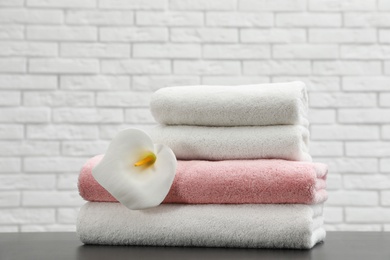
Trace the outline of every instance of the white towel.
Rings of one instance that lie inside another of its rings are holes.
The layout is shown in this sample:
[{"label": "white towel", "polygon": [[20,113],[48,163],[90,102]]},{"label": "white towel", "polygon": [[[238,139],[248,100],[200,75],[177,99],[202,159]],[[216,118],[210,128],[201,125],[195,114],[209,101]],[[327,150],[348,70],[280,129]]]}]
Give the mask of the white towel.
[{"label": "white towel", "polygon": [[311,161],[311,157],[308,153],[309,136],[309,132],[306,127],[298,125],[255,126],[237,127],[213,127],[191,126],[170,126],[160,125],[150,130],[150,134],[154,142],[164,144],[170,147],[176,155],[177,159],[186,160],[214,160],[247,159],[265,159],[269,158],[299,161]]},{"label": "white towel", "polygon": [[89,202],[81,208],[77,223],[77,230],[79,237],[83,243],[90,244],[119,245],[177,246],[224,247],[262,248],[288,248],[307,249],[311,248],[317,243],[324,240],[326,232],[323,227],[322,204],[315,205],[287,204],[272,205],[256,204],[214,205],[207,204],[203,205],[164,204],[151,209],[135,211],[130,210],[118,203]]},{"label": "white towel", "polygon": [[233,126],[276,125],[297,124],[308,125],[307,115],[308,103],[306,88],[304,82],[290,82],[288,83],[276,83],[252,85],[234,86],[195,86],[173,87],[162,88],[153,94],[151,100],[151,111],[156,121],[162,124],[173,125],[194,125],[217,126]]}]

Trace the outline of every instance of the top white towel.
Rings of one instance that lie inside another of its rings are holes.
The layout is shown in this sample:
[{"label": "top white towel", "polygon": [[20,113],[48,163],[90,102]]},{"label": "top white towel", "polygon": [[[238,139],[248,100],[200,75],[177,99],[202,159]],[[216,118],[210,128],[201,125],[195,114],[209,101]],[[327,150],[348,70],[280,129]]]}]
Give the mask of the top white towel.
[{"label": "top white towel", "polygon": [[196,86],[168,87],[156,91],[152,96],[151,103],[151,111],[156,121],[162,124],[171,125],[227,126],[250,126],[273,125],[308,125],[307,115],[308,107],[308,100],[305,83],[297,81],[296,82],[233,86],[208,86],[204,85]]}]

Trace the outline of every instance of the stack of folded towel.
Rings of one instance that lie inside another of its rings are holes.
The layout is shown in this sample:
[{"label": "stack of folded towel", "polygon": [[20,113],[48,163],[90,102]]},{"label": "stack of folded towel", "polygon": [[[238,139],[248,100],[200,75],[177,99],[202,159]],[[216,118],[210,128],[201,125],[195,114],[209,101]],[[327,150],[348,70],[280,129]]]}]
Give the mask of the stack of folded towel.
[{"label": "stack of folded towel", "polygon": [[308,105],[305,85],[300,82],[238,86],[204,86],[172,87],[160,89],[152,95],[151,109],[153,116],[161,124],[150,133],[154,142],[168,145],[174,152],[178,160],[176,175],[172,187],[161,206],[144,210],[130,210],[116,201],[92,176],[91,170],[102,159],[101,155],[90,159],[81,170],[79,178],[79,194],[89,202],[80,211],[77,228],[81,241],[88,244],[228,247],[271,248],[311,248],[317,243],[324,240],[322,204],[327,199],[326,184],[327,166],[320,163],[313,163],[308,152],[309,133],[307,115]]}]

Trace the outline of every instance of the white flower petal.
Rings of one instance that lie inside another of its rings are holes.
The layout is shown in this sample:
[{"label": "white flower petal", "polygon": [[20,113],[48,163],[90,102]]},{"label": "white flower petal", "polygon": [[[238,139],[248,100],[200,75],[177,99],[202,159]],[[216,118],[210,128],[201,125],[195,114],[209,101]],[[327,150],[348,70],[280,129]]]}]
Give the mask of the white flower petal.
[{"label": "white flower petal", "polygon": [[[102,160],[92,171],[92,173],[96,180],[120,202],[130,209],[142,209],[157,206],[162,202],[169,191],[175,175],[177,162],[175,156],[169,147],[162,145],[153,145],[152,141],[149,136],[140,130],[134,129],[127,129],[115,136]],[[142,159],[144,155],[149,152],[154,152],[157,158],[154,164],[150,166],[133,166],[136,162]]]},{"label": "white flower petal", "polygon": [[127,196],[122,197],[120,202],[129,208],[135,209],[139,209],[153,207],[159,205],[167,195],[175,177],[177,161],[175,156],[171,149],[164,145],[157,144],[155,147],[155,152],[157,159],[153,166],[147,167],[140,173],[136,173],[132,181],[134,185],[135,181],[137,185],[137,192],[131,193],[133,194],[128,193]]}]

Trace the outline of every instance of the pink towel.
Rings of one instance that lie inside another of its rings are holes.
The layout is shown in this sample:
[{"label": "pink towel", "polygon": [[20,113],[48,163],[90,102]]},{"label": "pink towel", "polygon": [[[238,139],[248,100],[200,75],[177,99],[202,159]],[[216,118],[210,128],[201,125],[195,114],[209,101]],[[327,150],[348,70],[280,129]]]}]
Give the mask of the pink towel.
[{"label": "pink towel", "polygon": [[[231,160],[229,161],[178,161],[176,176],[169,192],[163,203],[206,204],[278,204],[282,203],[297,204],[315,204],[323,202],[327,199],[326,184],[327,168],[326,164],[307,162],[276,160]],[[116,202],[115,198],[101,186],[97,182],[92,176],[91,169],[101,160],[102,154],[89,159],[80,171],[78,186],[80,194],[86,201],[105,202]]]}]

